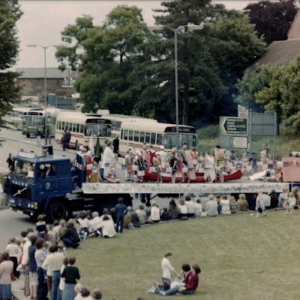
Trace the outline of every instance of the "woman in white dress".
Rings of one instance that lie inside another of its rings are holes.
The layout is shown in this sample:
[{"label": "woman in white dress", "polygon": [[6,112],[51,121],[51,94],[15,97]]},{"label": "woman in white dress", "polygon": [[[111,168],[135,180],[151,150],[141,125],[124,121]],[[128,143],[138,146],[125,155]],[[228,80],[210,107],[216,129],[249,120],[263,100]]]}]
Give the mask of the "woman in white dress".
[{"label": "woman in white dress", "polygon": [[204,175],[204,180],[210,182],[208,181],[212,182],[214,181],[216,177],[215,170],[215,160],[211,152],[208,152],[204,159],[204,166],[205,170]]}]

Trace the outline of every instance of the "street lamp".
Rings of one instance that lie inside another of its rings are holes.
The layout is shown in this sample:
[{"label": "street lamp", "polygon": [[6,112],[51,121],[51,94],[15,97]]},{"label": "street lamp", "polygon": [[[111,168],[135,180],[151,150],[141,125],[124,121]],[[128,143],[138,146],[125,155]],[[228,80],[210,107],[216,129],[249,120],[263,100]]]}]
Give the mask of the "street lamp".
[{"label": "street lamp", "polygon": [[[164,28],[165,27],[169,29],[174,32],[174,43],[175,73],[175,88],[176,116],[176,130],[177,148],[179,149],[180,145],[179,136],[179,106],[178,101],[179,103],[178,96],[178,33],[180,33],[182,29],[188,26],[188,29],[192,31],[197,30],[202,30],[204,26],[203,24],[199,25],[189,24],[188,25],[180,26],[177,28],[173,28],[165,25]],[[161,30],[164,26],[154,25],[156,26],[151,26],[150,29],[155,30]]]},{"label": "street lamp", "polygon": [[30,47],[39,47],[43,48],[44,52],[44,100],[45,110],[44,114],[45,134],[45,145],[47,145],[48,141],[48,130],[47,113],[47,104],[48,106],[47,99],[47,76],[46,59],[46,52],[48,47],[52,46],[53,45],[44,46],[37,44],[33,44],[29,45],[26,46]]}]

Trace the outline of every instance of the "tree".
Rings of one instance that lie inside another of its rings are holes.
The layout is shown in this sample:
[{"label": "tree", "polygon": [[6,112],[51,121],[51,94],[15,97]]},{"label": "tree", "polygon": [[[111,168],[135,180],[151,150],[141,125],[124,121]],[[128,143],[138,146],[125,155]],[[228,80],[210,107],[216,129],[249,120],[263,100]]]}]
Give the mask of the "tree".
[{"label": "tree", "polygon": [[272,76],[269,85],[261,90],[256,96],[256,101],[264,105],[264,108],[268,111],[272,112],[276,112],[278,116],[280,121],[285,120],[287,124],[288,124],[294,127],[300,132],[300,114],[298,113],[300,109],[300,57],[294,62],[277,68],[272,72]]},{"label": "tree", "polygon": [[236,85],[239,94],[235,98],[236,102],[252,110],[257,111],[263,112],[265,109],[263,103],[257,103],[256,98],[257,94],[265,88],[269,87],[271,79],[272,79],[272,75],[276,68],[268,65],[264,65],[256,69],[250,69],[246,71],[242,79],[240,79]]},{"label": "tree", "polygon": [[22,15],[17,0],[5,0],[0,2],[0,47],[1,51],[0,60],[0,128],[5,128],[8,124],[3,117],[12,110],[12,105],[19,102],[20,96],[20,87],[16,86],[15,81],[20,74],[9,69],[15,65],[19,50],[19,42],[16,35],[17,34],[16,23]]},{"label": "tree", "polygon": [[[76,24],[68,26],[62,33],[62,40],[69,42],[70,46],[59,46],[56,56],[62,63],[66,60],[70,61],[73,67],[78,66],[82,73],[80,79],[76,82],[75,87],[80,93],[84,102],[84,111],[90,111],[99,108],[107,108],[116,113],[121,113],[129,114],[133,108],[135,98],[131,93],[129,87],[130,86],[129,79],[136,57],[140,55],[138,49],[138,45],[144,41],[150,34],[146,24],[144,23],[141,10],[136,7],[118,6],[109,13],[103,26],[94,26],[91,17],[85,16],[76,20]],[[80,54],[76,54],[80,48],[81,50]],[[75,39],[75,46],[71,46],[74,41]]]},{"label": "tree", "polygon": [[249,17],[251,23],[255,25],[259,37],[263,37],[268,45],[275,41],[282,40],[286,40],[289,29],[292,23],[297,12],[297,7],[294,0],[282,1],[277,2],[267,1],[263,1],[256,3],[249,4],[244,10]]},{"label": "tree", "polygon": [[[149,110],[152,108],[157,119],[167,115],[173,123],[175,119],[174,108],[175,101],[174,64],[174,44],[173,33],[168,27],[177,28],[182,25],[184,29],[178,36],[178,82],[180,123],[186,124],[191,123],[199,125],[199,119],[207,121],[217,120],[220,114],[232,114],[235,107],[232,96],[234,94],[236,81],[242,76],[243,72],[257,57],[261,56],[265,49],[265,43],[255,35],[254,27],[243,14],[233,11],[226,11],[223,6],[212,6],[209,1],[174,1],[161,4],[167,8],[155,11],[164,14],[156,18],[157,25],[167,25],[158,34],[156,38],[143,44],[143,52],[146,59],[134,69],[138,74],[140,85],[142,91],[138,107]],[[204,24],[204,30],[188,31],[191,24]]]}]

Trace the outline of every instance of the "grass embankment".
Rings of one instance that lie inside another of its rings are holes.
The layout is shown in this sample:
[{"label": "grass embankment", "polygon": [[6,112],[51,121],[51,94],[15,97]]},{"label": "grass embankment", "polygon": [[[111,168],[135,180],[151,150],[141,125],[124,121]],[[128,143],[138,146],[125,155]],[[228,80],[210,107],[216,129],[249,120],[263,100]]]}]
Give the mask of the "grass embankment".
[{"label": "grass embankment", "polygon": [[266,300],[299,299],[300,295],[300,289],[297,278],[300,274],[298,247],[300,240],[300,236],[295,234],[300,215],[298,210],[294,216],[286,216],[284,211],[268,212],[266,218],[261,217],[257,219],[252,214],[245,214],[211,218],[194,219],[189,221],[154,225],[130,231],[126,230],[123,234],[111,239],[95,238],[88,239],[76,250],[68,250],[68,256],[75,255],[82,277],[81,283],[91,289],[100,288],[105,299],[134,300],[139,296],[149,300],[160,298],[160,295],[145,294],[151,286],[153,280],[160,281],[161,277],[160,263],[164,252],[169,251],[173,253],[172,263],[178,272],[183,263],[198,263],[202,270],[200,277],[200,287],[196,294],[188,297],[190,299],[213,300],[245,300],[262,299]]},{"label": "grass embankment", "polygon": [[[300,136],[296,135],[292,132],[285,129],[281,129],[281,135],[276,137],[276,155],[279,157],[288,156],[290,152],[295,151],[300,151]],[[219,136],[219,125],[210,125],[197,130],[198,143],[197,147],[198,151],[202,152],[206,152],[210,150],[214,149],[214,147],[220,143]],[[272,155],[274,152],[274,137],[252,137],[251,144],[251,152],[259,153],[262,149],[263,143],[267,143]],[[243,152],[240,150],[235,150],[235,153],[240,154]]]}]

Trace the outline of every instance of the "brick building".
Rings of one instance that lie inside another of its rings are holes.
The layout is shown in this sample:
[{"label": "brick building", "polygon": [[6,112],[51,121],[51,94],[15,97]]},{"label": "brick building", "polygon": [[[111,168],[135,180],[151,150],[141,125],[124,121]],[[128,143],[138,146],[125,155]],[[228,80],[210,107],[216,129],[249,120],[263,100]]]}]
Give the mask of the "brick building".
[{"label": "brick building", "polygon": [[[39,102],[43,101],[44,97],[44,68],[17,68],[16,71],[22,73],[17,79],[17,84],[22,86],[22,90],[21,95],[23,99],[31,97],[38,100]],[[56,68],[47,68],[47,94],[55,94],[64,97],[71,96],[75,91],[73,87],[73,84],[77,77],[77,73],[72,71],[67,70],[63,72]]]}]

